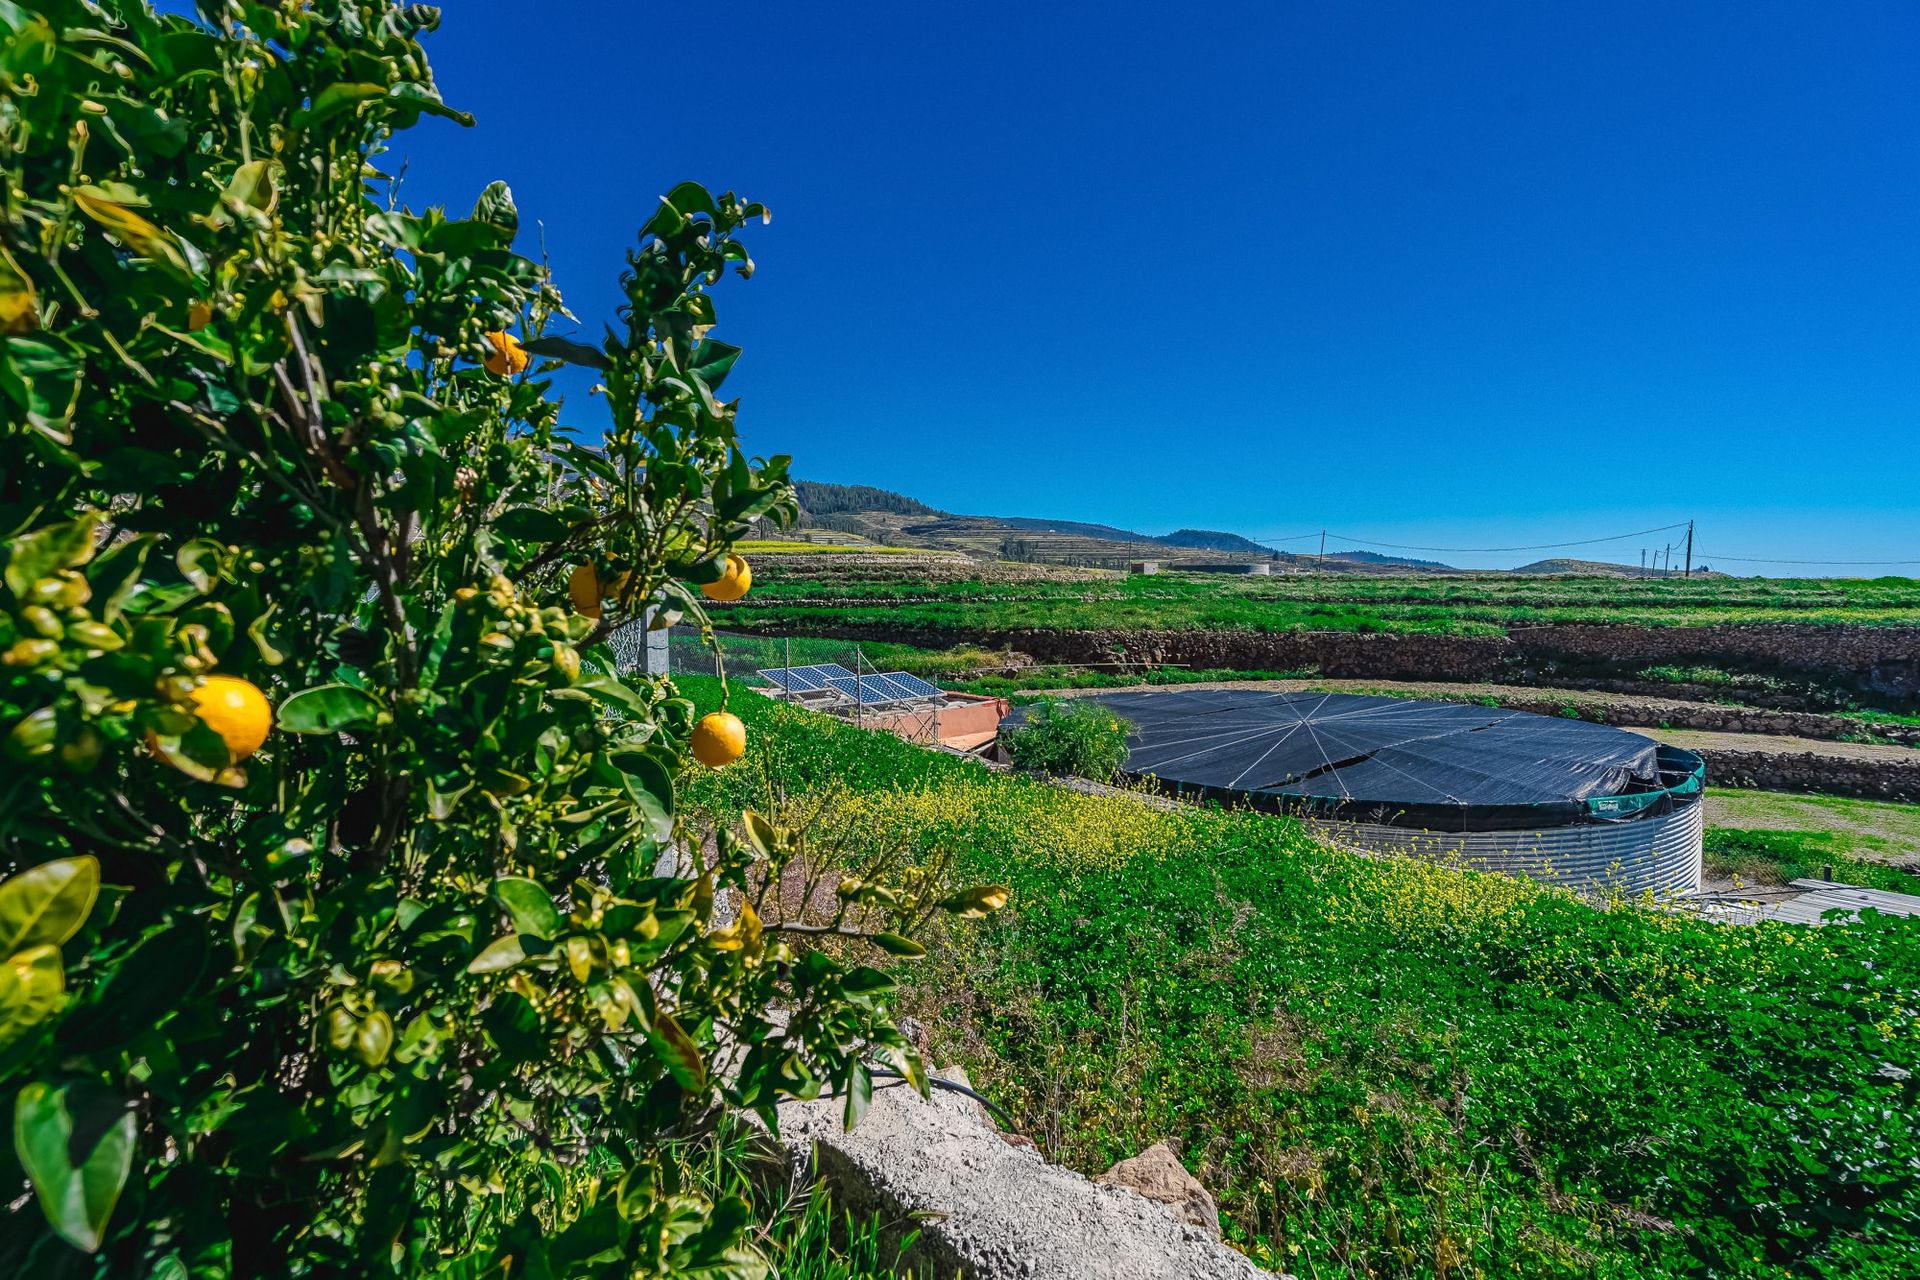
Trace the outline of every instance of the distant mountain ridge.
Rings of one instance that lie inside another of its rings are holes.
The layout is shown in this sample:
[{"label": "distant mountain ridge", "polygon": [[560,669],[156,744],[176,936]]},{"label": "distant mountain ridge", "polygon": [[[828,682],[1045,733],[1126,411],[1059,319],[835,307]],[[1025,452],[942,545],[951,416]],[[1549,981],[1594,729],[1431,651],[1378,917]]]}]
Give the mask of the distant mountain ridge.
[{"label": "distant mountain ridge", "polygon": [[1454,567],[1441,562],[1360,550],[1345,550],[1328,553],[1327,559],[1340,559],[1375,565],[1409,567],[1438,571],[1457,571]]},{"label": "distant mountain ridge", "polygon": [[[969,516],[945,512],[909,496],[872,486],[796,480],[802,526],[857,536],[879,544],[953,550],[1002,559],[1124,568],[1133,559],[1178,558],[1170,553],[1197,552],[1236,560],[1265,559],[1289,566],[1318,567],[1354,572],[1464,572],[1443,562],[1375,551],[1348,549],[1328,552],[1323,561],[1317,552],[1289,553],[1232,532],[1187,528],[1156,536],[1095,522],[1020,516]],[[1536,575],[1563,573],[1637,576],[1644,571],[1630,565],[1574,559],[1546,559],[1505,571]]]}]

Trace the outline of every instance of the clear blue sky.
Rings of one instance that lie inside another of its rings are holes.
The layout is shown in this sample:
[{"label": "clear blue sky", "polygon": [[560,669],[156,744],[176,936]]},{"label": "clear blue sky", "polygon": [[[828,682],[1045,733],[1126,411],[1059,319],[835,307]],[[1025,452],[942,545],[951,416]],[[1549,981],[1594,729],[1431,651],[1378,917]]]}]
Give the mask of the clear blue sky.
[{"label": "clear blue sky", "polygon": [[[466,208],[487,180],[504,177],[517,193],[531,252],[538,218],[562,288],[591,334],[613,310],[622,255],[659,194],[688,177],[767,202],[775,220],[748,240],[761,271],[720,291],[721,334],[748,350],[732,382],[751,449],[794,454],[799,476],[893,487],[952,511],[1096,520],[1154,531],[1194,525],[1276,536],[1320,529],[1402,543],[1473,546],[1556,541],[1699,518],[1702,553],[1920,561],[1920,9],[1910,3],[1370,4],[746,4],[704,10],[586,0],[546,7],[461,0],[428,44],[444,94],[479,117],[474,130],[432,123],[408,139],[407,201]],[[593,426],[600,412],[570,385],[573,420]],[[1569,552],[1636,560],[1639,542]],[[1530,556],[1439,556],[1495,566]]]}]

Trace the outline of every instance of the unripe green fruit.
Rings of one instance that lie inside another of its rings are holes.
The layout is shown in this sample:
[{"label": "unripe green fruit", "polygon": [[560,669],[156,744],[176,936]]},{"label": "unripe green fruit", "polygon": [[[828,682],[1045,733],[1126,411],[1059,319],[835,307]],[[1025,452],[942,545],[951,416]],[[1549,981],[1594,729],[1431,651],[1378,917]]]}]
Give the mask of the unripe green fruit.
[{"label": "unripe green fruit", "polygon": [[59,645],[50,639],[20,639],[0,655],[0,665],[17,667],[38,666],[52,660],[59,652]]},{"label": "unripe green fruit", "polygon": [[110,652],[124,647],[125,640],[110,627],[98,622],[89,620],[73,622],[66,627],[68,639],[87,648]]},{"label": "unripe green fruit", "polygon": [[50,609],[41,605],[28,605],[20,611],[19,617],[26,629],[37,635],[50,640],[60,639],[64,633],[64,629],[57,615]]},{"label": "unripe green fruit", "polygon": [[43,707],[27,714],[14,724],[4,742],[5,753],[11,758],[23,761],[45,755],[54,749],[58,730],[57,712],[51,707]]}]

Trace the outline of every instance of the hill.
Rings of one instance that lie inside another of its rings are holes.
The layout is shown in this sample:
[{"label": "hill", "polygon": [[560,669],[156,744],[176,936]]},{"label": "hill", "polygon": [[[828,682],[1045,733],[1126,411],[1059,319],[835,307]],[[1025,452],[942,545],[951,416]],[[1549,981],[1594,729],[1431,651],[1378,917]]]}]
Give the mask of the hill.
[{"label": "hill", "polygon": [[1436,561],[1388,555],[1369,551],[1348,550],[1328,553],[1327,561],[1339,560],[1374,566],[1419,569],[1438,572],[1460,572],[1452,566]]},{"label": "hill", "polygon": [[884,512],[911,515],[937,515],[941,513],[921,502],[894,492],[866,485],[848,485],[802,480],[796,480],[795,485],[800,506],[805,515],[816,516],[846,513]]},{"label": "hill", "polygon": [[1158,536],[1095,522],[1023,516],[978,516],[947,513],[907,496],[877,487],[796,480],[801,510],[800,526],[882,545],[962,552],[989,559],[1100,568],[1122,568],[1135,559],[1158,559],[1179,564],[1178,552],[1202,552],[1208,560],[1278,560],[1283,563],[1302,563],[1301,559],[1231,532],[1186,528]]}]

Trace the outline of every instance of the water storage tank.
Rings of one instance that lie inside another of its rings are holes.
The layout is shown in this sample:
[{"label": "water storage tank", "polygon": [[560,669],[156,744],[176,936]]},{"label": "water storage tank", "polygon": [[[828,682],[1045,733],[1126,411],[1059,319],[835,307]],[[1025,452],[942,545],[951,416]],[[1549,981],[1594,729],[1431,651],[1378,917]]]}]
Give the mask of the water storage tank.
[{"label": "water storage tank", "polygon": [[1244,804],[1300,816],[1328,841],[1516,874],[1584,890],[1690,892],[1700,885],[1704,768],[1700,756],[1618,728],[1483,706],[1358,695],[1240,690],[1156,690],[1098,694],[1097,703],[1133,725],[1124,772],[1177,794]]}]

